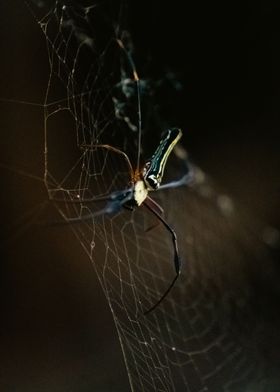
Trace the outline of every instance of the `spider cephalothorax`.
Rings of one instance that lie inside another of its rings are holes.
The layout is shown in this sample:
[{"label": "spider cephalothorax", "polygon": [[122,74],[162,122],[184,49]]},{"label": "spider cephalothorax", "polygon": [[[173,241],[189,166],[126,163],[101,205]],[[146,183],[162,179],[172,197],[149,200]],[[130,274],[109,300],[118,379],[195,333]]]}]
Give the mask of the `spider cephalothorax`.
[{"label": "spider cephalothorax", "polygon": [[139,206],[144,202],[148,195],[148,189],[144,181],[142,180],[138,180],[133,186],[133,197],[135,204],[135,205]]}]

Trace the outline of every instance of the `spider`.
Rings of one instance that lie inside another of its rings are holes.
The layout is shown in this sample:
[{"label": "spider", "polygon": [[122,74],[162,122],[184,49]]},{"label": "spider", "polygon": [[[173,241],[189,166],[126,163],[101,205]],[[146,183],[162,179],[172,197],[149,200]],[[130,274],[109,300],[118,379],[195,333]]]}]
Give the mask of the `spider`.
[{"label": "spider", "polygon": [[149,192],[178,187],[189,184],[192,180],[192,172],[191,167],[181,179],[162,185],[161,184],[167,160],[171,152],[182,136],[182,131],[176,127],[168,130],[160,142],[156,150],[152,156],[144,165],[143,169],[139,171],[140,163],[140,152],[142,129],[141,121],[140,86],[139,79],[135,65],[130,53],[125,47],[123,43],[120,39],[115,39],[115,42],[124,53],[132,70],[132,80],[136,83],[138,122],[138,136],[137,165],[135,171],[133,168],[129,158],[124,152],[119,149],[107,144],[98,144],[82,145],[82,149],[91,150],[102,148],[112,151],[120,155],[126,160],[131,176],[130,186],[122,190],[113,192],[109,195],[85,199],[73,200],[74,203],[91,203],[101,201],[107,201],[106,205],[98,211],[78,217],[72,218],[67,218],[67,223],[76,223],[87,220],[91,220],[97,216],[110,215],[114,215],[123,208],[131,210],[143,206],[156,216],[158,223],[163,225],[170,234],[172,239],[174,253],[174,257],[173,261],[175,270],[175,276],[166,290],[156,303],[147,310],[142,313],[146,315],[153,311],[166,297],[174,285],[181,272],[181,266],[178,249],[177,236],[173,228],[168,224],[164,218],[164,211],[160,205],[149,196]]},{"label": "spider", "polygon": [[85,145],[82,147],[87,149],[102,148],[110,150],[121,155],[125,158],[130,170],[131,176],[131,185],[126,189],[112,192],[110,195],[73,201],[76,202],[90,203],[104,200],[108,201],[105,207],[96,212],[78,217],[67,219],[68,223],[75,223],[91,219],[95,217],[109,214],[114,215],[123,208],[133,210],[138,207],[143,206],[156,216],[158,220],[167,230],[171,234],[174,252],[174,260],[175,276],[171,282],[167,289],[155,304],[143,313],[146,315],[155,309],[166,297],[174,285],[181,272],[181,266],[178,249],[177,236],[174,230],[166,221],[163,216],[164,211],[160,205],[149,196],[149,192],[154,191],[177,187],[190,184],[191,178],[191,172],[187,173],[179,180],[161,185],[165,167],[169,156],[174,147],[182,136],[182,131],[177,128],[172,128],[167,131],[153,155],[145,164],[142,170],[133,170],[131,163],[127,155],[122,151],[109,145]]}]

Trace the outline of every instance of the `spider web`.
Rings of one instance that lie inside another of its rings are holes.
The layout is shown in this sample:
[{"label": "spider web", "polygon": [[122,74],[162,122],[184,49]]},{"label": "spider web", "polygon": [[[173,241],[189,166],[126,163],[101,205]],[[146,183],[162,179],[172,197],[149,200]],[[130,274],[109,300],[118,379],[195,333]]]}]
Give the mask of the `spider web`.
[{"label": "spider web", "polygon": [[[174,288],[159,306],[146,317],[142,313],[151,307],[162,295],[174,277],[173,250],[170,235],[144,207],[131,211],[123,210],[113,216],[93,216],[106,206],[106,200],[88,204],[87,200],[127,188],[131,180],[130,168],[124,156],[105,146],[116,148],[128,156],[134,169],[137,165],[138,148],[141,153],[141,164],[148,158],[159,142],[162,130],[153,118],[145,116],[142,141],[139,147],[137,92],[130,60],[133,47],[129,34],[122,30],[118,13],[121,8],[112,3],[83,2],[63,1],[48,2],[40,1],[30,5],[46,38],[50,70],[50,76],[44,105],[45,121],[45,182],[49,197],[55,204],[66,223],[70,219],[81,217],[81,221],[70,225],[76,237],[91,260],[113,315],[123,353],[132,391],[262,391],[267,390],[267,370],[257,344],[262,332],[254,323],[254,316],[250,304],[255,291],[248,283],[248,272],[257,262],[258,270],[262,269],[262,260],[269,258],[267,249],[260,234],[262,228],[256,223],[253,231],[247,224],[247,216],[237,217],[235,204],[226,196],[214,191],[212,185],[203,172],[193,165],[194,181],[192,186],[158,192],[153,197],[164,209],[166,219],[175,230],[178,236],[182,272]],[[184,174],[186,157],[184,147],[179,147],[170,159],[165,179],[179,179]],[[145,103],[153,92],[149,82],[143,78],[140,82],[142,108],[146,109]],[[90,213],[93,219],[82,220]],[[125,49],[121,48],[117,40],[122,42]]]}]

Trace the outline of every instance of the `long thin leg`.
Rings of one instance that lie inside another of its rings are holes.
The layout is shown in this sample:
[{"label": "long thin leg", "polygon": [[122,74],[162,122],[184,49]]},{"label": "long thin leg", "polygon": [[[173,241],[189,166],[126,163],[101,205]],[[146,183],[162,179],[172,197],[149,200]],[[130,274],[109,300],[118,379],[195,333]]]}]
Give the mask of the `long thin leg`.
[{"label": "long thin leg", "polygon": [[[149,205],[153,210],[155,210],[162,216],[164,212],[163,208],[155,201],[151,198],[148,195],[145,201],[145,203]],[[148,232],[152,230],[158,226],[162,222],[158,221],[156,223],[146,229],[145,228],[145,232]]]},{"label": "long thin leg", "polygon": [[182,178],[176,181],[174,181],[161,185],[157,190],[157,191],[167,189],[190,185],[193,181],[193,175],[192,171],[183,176]]},{"label": "long thin leg", "polygon": [[[120,211],[124,204],[131,200],[132,194],[130,190],[125,193],[120,191],[116,192],[106,199],[110,201],[103,208],[98,211],[90,213],[85,215],[72,218],[69,218],[65,221],[61,221],[53,222],[51,226],[60,226],[70,224],[80,223],[86,221],[91,220],[96,217],[104,215],[113,215]],[[92,200],[95,201],[97,200]]]},{"label": "long thin leg", "polygon": [[140,82],[138,74],[132,57],[129,52],[125,47],[123,43],[120,39],[117,38],[116,41],[120,47],[124,52],[125,53],[132,70],[133,76],[133,78],[136,84],[137,96],[137,103],[138,125],[138,131],[137,152],[137,164],[136,168],[138,172],[139,169],[140,163],[141,144],[142,132],[142,116],[141,109],[140,88]]},{"label": "long thin leg", "polygon": [[154,210],[159,214],[162,216],[164,212],[163,208],[154,200],[150,197],[148,195],[145,201],[146,205],[147,204]]},{"label": "long thin leg", "polygon": [[93,150],[99,148],[110,150],[124,157],[126,161],[129,168],[131,174],[133,173],[133,169],[130,161],[126,153],[115,147],[111,146],[107,144],[83,144],[80,146],[82,149],[86,149]]},{"label": "long thin leg", "polygon": [[[110,200],[114,200],[120,196],[123,192],[127,192],[128,190],[122,191],[116,191],[111,193],[111,195],[99,196],[95,197],[85,198],[80,197],[72,200],[65,200],[64,198],[54,197],[50,197],[51,202],[52,201],[66,203],[76,204],[83,203],[90,203],[99,201]],[[115,147],[111,146],[107,144],[81,144],[80,147],[83,150],[87,150],[102,149],[112,151],[117,154],[118,154],[124,158],[127,164],[128,170],[130,174],[131,178],[134,172],[130,161],[126,153]],[[68,191],[62,188],[55,191]]]},{"label": "long thin leg", "polygon": [[181,265],[179,257],[178,246],[177,241],[177,237],[175,232],[164,219],[164,218],[145,201],[144,200],[143,205],[157,217],[169,232],[171,234],[174,250],[174,263],[176,275],[172,281],[168,288],[161,297],[151,308],[144,312],[144,316],[148,314],[156,308],[164,299],[168,294],[174,285],[180,274],[181,270]]},{"label": "long thin leg", "polygon": [[121,201],[129,196],[131,199],[132,189],[133,188],[129,188],[119,191],[115,191],[108,195],[100,196],[89,198],[78,198],[71,200],[67,200],[64,198],[51,197],[51,201],[53,201],[58,203],[73,204],[91,204],[95,202],[108,201],[106,200],[113,201]]}]

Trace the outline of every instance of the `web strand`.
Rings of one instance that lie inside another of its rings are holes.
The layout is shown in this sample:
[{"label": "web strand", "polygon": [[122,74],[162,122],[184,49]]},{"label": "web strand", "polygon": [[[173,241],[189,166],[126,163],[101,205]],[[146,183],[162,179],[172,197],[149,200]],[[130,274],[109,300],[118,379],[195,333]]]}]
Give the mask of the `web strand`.
[{"label": "web strand", "polygon": [[[191,190],[184,187],[176,189],[176,178],[181,178],[182,160],[173,157],[168,175],[175,179],[171,186],[162,186],[162,190],[155,197],[178,236],[182,272],[163,302],[144,318],[143,312],[157,302],[174,277],[174,249],[170,234],[146,208],[136,208],[132,211],[124,209],[111,215],[103,213],[109,196],[130,186],[132,170],[136,148],[136,172],[140,169],[141,152],[149,149],[150,138],[145,138],[146,126],[142,130],[143,89],[131,54],[120,39],[121,25],[114,29],[103,16],[102,5],[84,7],[73,2],[55,1],[53,8],[40,1],[34,11],[45,15],[37,19],[47,42],[50,67],[50,76],[44,105],[45,121],[45,182],[48,194],[60,200],[55,205],[61,215],[71,227],[79,243],[90,259],[110,308],[118,333],[132,390],[146,392],[165,391],[208,392],[217,391],[232,392],[256,389],[265,378],[264,363],[254,342],[262,335],[254,326],[254,316],[250,317],[250,301],[254,293],[246,278],[243,266],[250,266],[252,259],[258,266],[266,257],[266,250],[255,229],[249,230],[246,217],[240,221],[236,214],[237,209],[231,199],[221,198],[203,172],[194,166]],[[127,75],[123,62],[129,65],[133,78],[127,78],[127,94],[123,94],[122,73]],[[137,111],[137,120],[133,115]]]},{"label": "web strand", "polygon": [[137,96],[137,107],[138,123],[138,127],[137,154],[137,158],[136,171],[139,172],[140,166],[141,149],[142,131],[142,123],[141,102],[141,97],[140,82],[136,68],[136,67],[132,58],[130,54],[125,48],[121,40],[117,39],[118,44],[123,51],[125,52],[133,72],[133,78],[136,84]]}]

